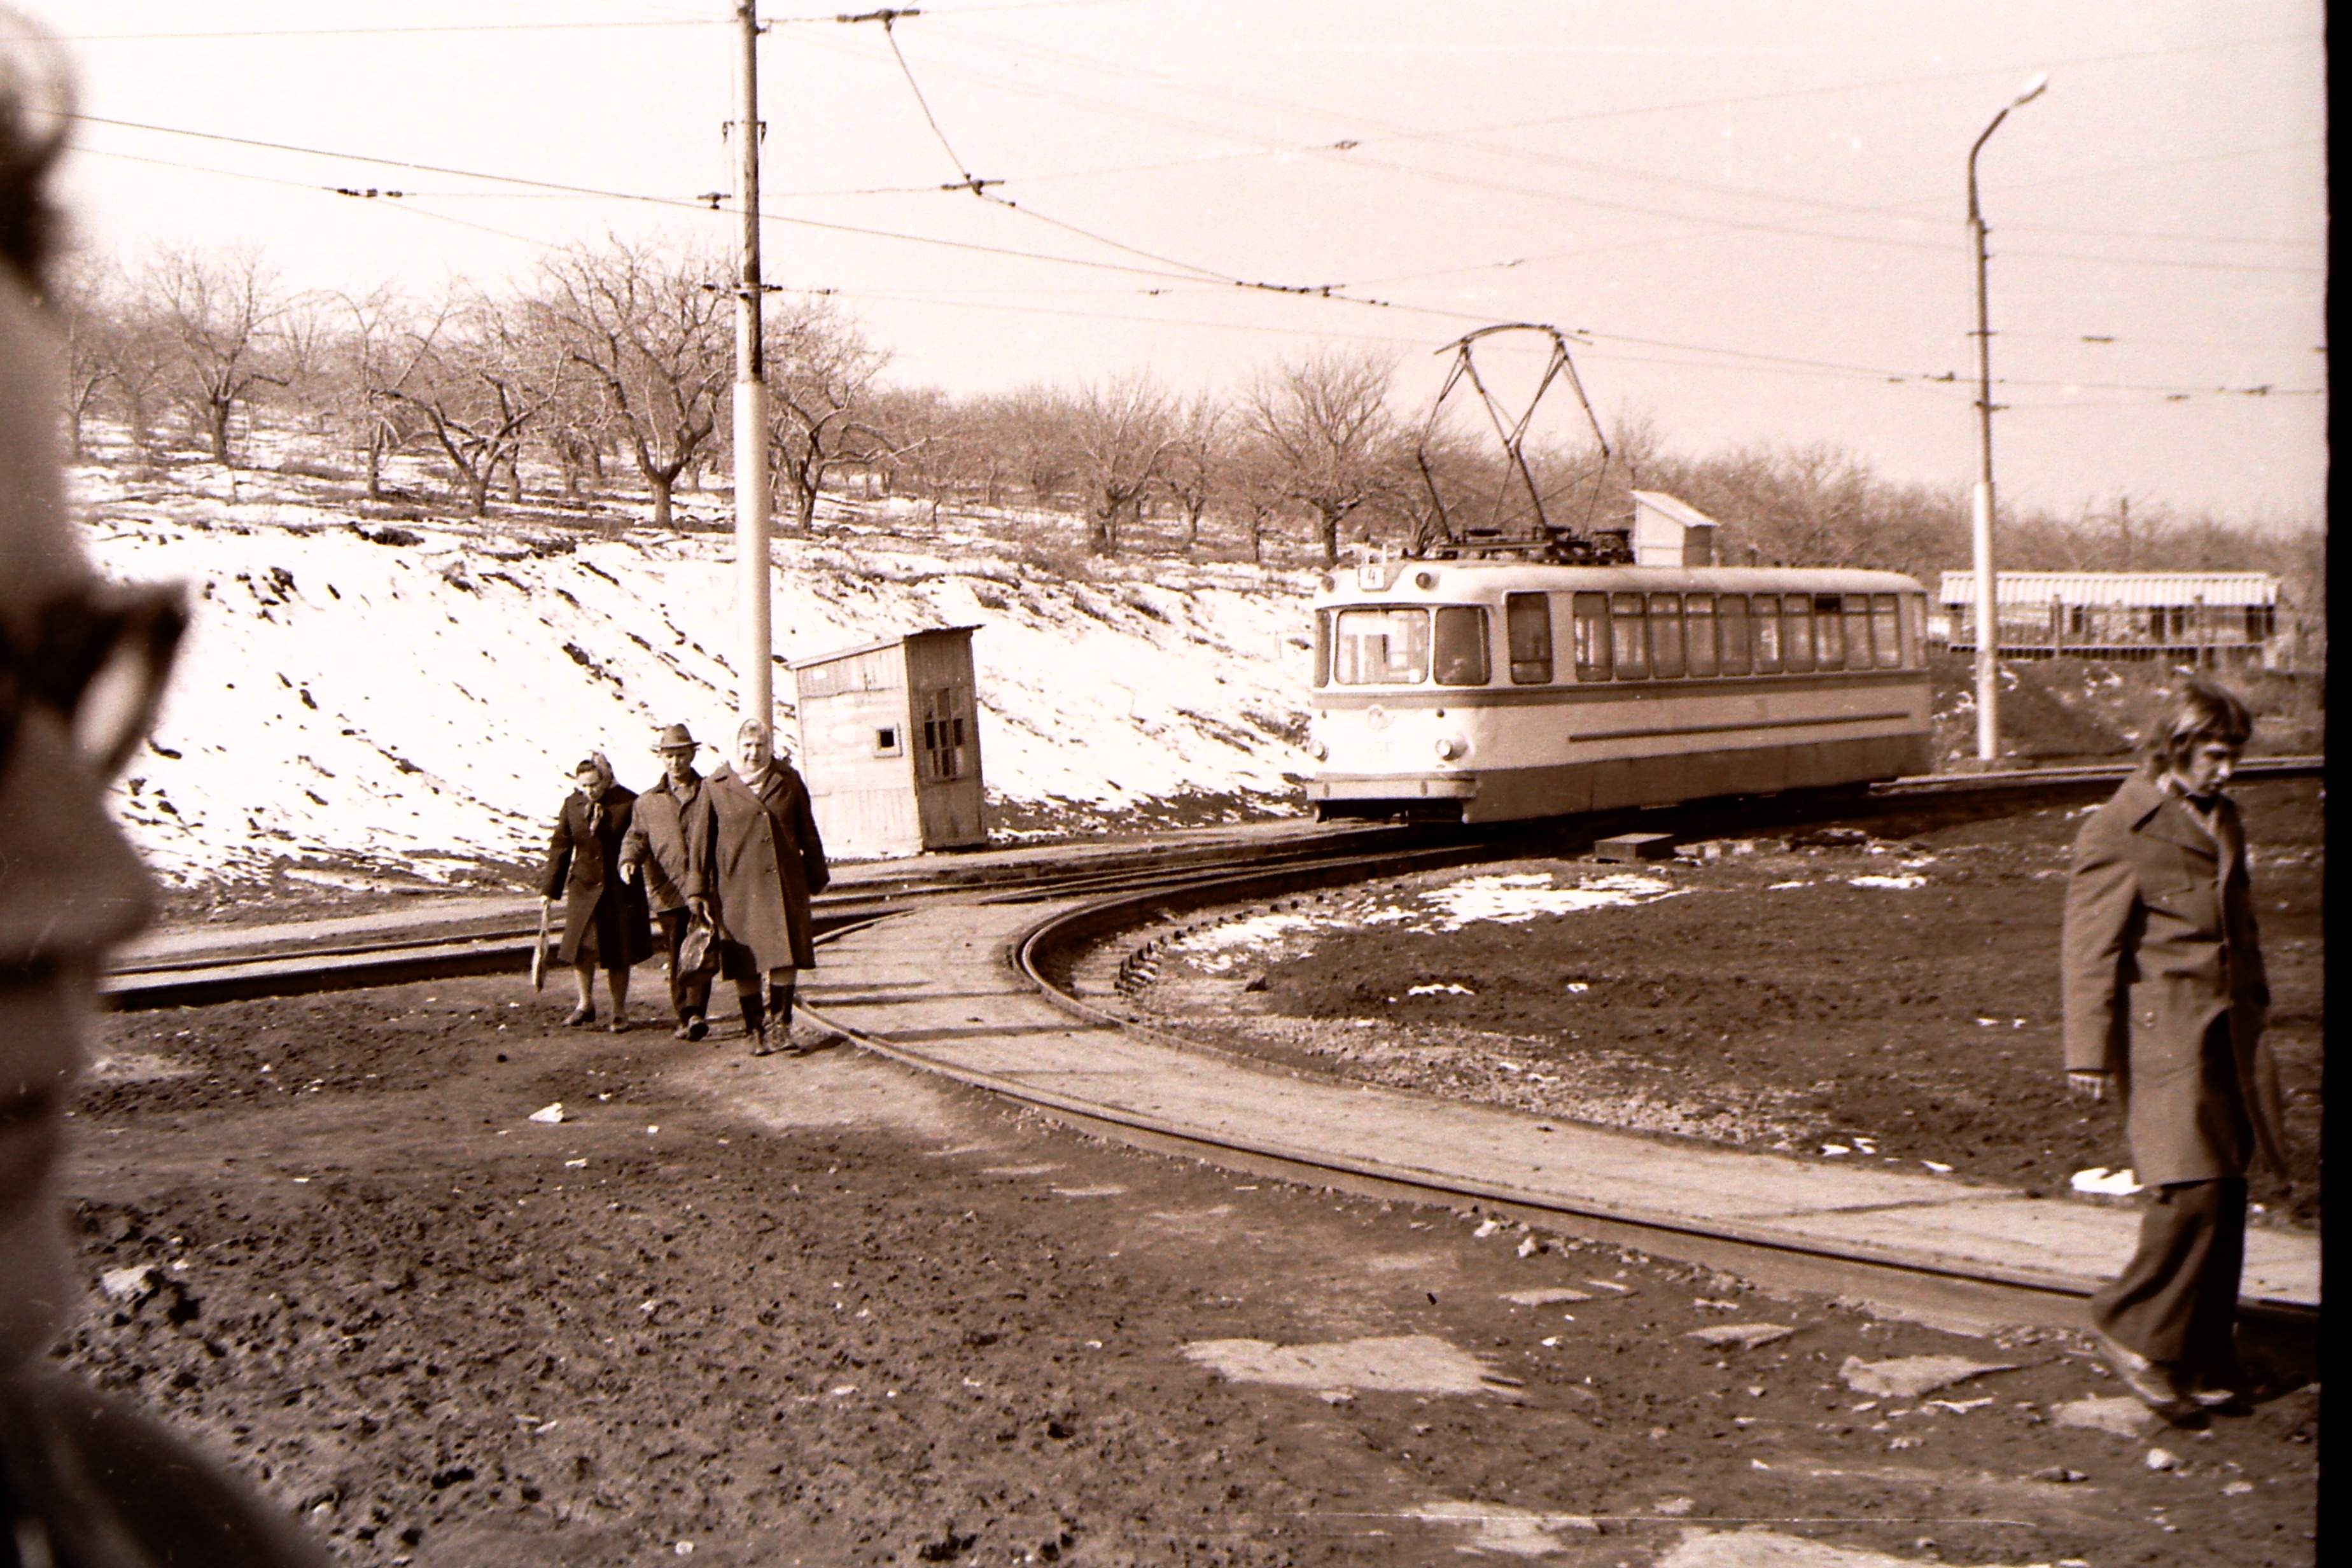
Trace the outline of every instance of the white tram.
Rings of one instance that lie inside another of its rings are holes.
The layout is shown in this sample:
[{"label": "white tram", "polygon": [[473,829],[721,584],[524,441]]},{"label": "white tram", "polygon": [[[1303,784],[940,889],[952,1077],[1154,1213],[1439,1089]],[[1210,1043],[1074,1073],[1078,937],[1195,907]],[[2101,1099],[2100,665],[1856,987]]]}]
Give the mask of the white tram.
[{"label": "white tram", "polygon": [[1312,752],[1319,763],[1307,788],[1319,816],[1431,815],[1478,823],[1891,779],[1931,767],[1930,691],[1924,654],[1925,590],[1907,575],[1866,570],[1559,564],[1521,559],[1372,559],[1325,576],[1316,597]]}]

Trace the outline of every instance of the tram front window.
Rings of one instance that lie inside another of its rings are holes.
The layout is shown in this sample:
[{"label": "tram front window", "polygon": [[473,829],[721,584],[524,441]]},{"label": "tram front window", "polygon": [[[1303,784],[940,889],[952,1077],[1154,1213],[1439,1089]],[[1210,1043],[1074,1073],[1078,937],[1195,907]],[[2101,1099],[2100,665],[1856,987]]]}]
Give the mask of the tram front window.
[{"label": "tram front window", "polygon": [[1430,670],[1431,636],[1429,611],[1413,607],[1346,609],[1338,613],[1334,642],[1333,681],[1341,686],[1420,684],[1427,679]]},{"label": "tram front window", "polygon": [[1447,606],[1437,609],[1433,663],[1437,684],[1448,686],[1484,686],[1489,679],[1486,612],[1479,606]]}]

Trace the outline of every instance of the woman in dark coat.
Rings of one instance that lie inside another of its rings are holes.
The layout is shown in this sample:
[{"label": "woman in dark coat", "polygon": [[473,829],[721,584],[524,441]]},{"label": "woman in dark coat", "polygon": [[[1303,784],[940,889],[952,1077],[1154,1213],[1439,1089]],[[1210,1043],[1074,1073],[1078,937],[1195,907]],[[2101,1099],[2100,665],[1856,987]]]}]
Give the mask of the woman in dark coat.
[{"label": "woman in dark coat", "polygon": [[2094,1102],[2118,1095],[2138,1182],[2150,1193],[2137,1252],[2121,1275],[2090,1301],[2095,1339],[2120,1379],[2141,1401],[2166,1414],[2229,1405],[2235,1396],[2234,1324],[2244,1246],[2248,1170],[2258,1163],[2285,1173],[2284,1138],[2275,1066],[2262,1036],[2269,998],[2252,899],[2243,833],[2235,804],[2221,794],[2252,727],[2239,699],[2216,687],[2189,683],[2155,732],[2147,765],[2084,824],[2075,846],[2062,943],[2065,1062],[2071,1093]]},{"label": "woman in dark coat", "polygon": [[629,969],[654,954],[645,889],[622,877],[619,854],[632,822],[635,794],[615,782],[609,762],[598,752],[581,763],[574,773],[579,788],[564,801],[551,837],[541,889],[544,907],[561,893],[566,898],[566,919],[557,960],[573,967],[578,1002],[565,1023],[582,1027],[596,1021],[591,985],[595,968],[604,967],[613,1009],[612,1032],[626,1030]]},{"label": "woman in dark coat", "polygon": [[723,764],[709,776],[703,793],[712,848],[695,873],[688,903],[708,916],[726,937],[721,971],[735,982],[752,1054],[763,1056],[787,1041],[798,970],[814,965],[810,897],[828,885],[829,872],[804,782],[790,763],[773,754],[772,731],[754,719],[740,727],[735,766]]}]

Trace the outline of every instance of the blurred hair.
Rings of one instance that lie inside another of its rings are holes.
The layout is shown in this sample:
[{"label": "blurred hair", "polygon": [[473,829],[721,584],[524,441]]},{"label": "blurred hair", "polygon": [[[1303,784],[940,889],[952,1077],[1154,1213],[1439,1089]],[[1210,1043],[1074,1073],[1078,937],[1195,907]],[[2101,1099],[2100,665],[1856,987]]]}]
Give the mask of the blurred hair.
[{"label": "blurred hair", "polygon": [[2199,746],[2210,741],[2242,748],[2252,735],[2254,719],[2245,702],[2228,689],[2200,678],[2190,678],[2178,689],[2150,731],[2146,752],[2150,768],[2160,771],[2183,760]]},{"label": "blurred hair", "polygon": [[29,289],[38,291],[58,229],[57,215],[46,193],[47,178],[62,147],[65,129],[71,120],[71,86],[62,63],[48,37],[15,10],[0,5],[0,261],[11,268]]}]

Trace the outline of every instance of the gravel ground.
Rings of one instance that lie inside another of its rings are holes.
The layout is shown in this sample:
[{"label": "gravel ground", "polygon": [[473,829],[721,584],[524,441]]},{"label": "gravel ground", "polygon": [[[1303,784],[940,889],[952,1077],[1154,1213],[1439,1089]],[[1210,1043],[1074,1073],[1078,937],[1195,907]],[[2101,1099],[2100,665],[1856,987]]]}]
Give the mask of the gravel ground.
[{"label": "gravel ground", "polygon": [[[1771,1300],[1729,1278],[1443,1211],[1391,1206],[1103,1145],[845,1048],[754,1063],[733,1038],[686,1047],[662,1032],[572,1033],[520,979],[493,978],[108,1018],[68,1181],[90,1299],[60,1358],[210,1443],[352,1564],[507,1565],[969,1563],[1421,1564],[1472,1552],[1583,1564],[2266,1563],[2313,1562],[2318,1389],[2274,1387],[2257,1413],[2192,1431],[2136,1429],[2115,1387],[2063,1337],[1967,1338],[1815,1300]],[[2008,1366],[1941,1388],[1888,1395],[1859,1363],[1931,1354]],[[1753,1349],[1689,1337],[1699,1331],[1789,1329]]]},{"label": "gravel ground", "polygon": [[[1716,841],[1669,863],[1633,868],[1549,859],[1441,872],[1336,893],[1276,912],[1243,909],[1189,917],[1184,933],[1164,937],[1154,978],[1129,999],[1222,1044],[1283,1062],[1612,1126],[1845,1161],[1933,1169],[2069,1197],[2076,1172],[2129,1166],[2116,1109],[2070,1104],[2061,1077],[2056,954],[2067,853],[2084,807],[1976,821],[1833,825],[1791,839]],[[2325,792],[2317,780],[2242,785],[2273,998],[2271,1034],[2288,1098],[2294,1184],[2258,1183],[2263,1222],[2315,1226],[2320,1213]]]}]

